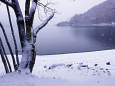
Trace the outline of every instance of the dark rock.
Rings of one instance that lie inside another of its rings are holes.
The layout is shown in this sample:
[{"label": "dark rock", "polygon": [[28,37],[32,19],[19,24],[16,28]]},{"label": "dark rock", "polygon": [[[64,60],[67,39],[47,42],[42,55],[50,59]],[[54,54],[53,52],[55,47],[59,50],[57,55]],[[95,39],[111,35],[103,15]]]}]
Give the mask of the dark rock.
[{"label": "dark rock", "polygon": [[65,66],[70,67],[74,64],[69,64]]},{"label": "dark rock", "polygon": [[54,64],[48,67],[50,68],[47,69],[53,69],[60,66],[64,66],[66,64]]},{"label": "dark rock", "polygon": [[102,68],[100,68],[100,70],[105,70]]},{"label": "dark rock", "polygon": [[47,68],[46,64],[44,67],[45,68]]},{"label": "dark rock", "polygon": [[97,66],[99,64],[94,64],[94,66]]},{"label": "dark rock", "polygon": [[88,67],[88,65],[81,65],[81,67]]},{"label": "dark rock", "polygon": [[105,69],[108,70],[110,69]]},{"label": "dark rock", "polygon": [[106,65],[111,65],[110,62],[107,62]]}]

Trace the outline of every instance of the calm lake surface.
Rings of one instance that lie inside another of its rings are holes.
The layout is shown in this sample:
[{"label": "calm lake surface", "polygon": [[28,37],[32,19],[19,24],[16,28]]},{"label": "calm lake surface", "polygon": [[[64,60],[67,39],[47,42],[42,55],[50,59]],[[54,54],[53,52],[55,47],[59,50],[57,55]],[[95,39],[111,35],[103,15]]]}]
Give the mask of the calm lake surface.
[{"label": "calm lake surface", "polygon": [[[61,27],[53,26],[50,26],[46,27],[40,31],[37,38],[36,47],[37,54],[45,55],[48,54],[56,54],[73,53],[82,52],[93,51],[104,50],[111,49],[115,49],[115,27],[111,26],[89,27]],[[12,40],[10,36],[10,39],[9,39],[13,48],[14,46],[13,42]],[[20,46],[19,44],[19,40],[16,41],[18,41],[18,46]],[[18,39],[18,35],[17,38]],[[20,47],[19,48],[20,50]],[[8,54],[8,51],[7,52]]]}]

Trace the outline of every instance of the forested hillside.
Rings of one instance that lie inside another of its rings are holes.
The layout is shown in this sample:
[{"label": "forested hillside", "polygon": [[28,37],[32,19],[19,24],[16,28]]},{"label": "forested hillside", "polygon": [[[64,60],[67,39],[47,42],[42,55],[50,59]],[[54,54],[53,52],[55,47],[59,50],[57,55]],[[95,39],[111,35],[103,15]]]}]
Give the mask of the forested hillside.
[{"label": "forested hillside", "polygon": [[103,24],[113,24],[115,21],[115,0],[108,0],[100,4],[95,6],[86,12],[82,14],[77,14],[73,17],[71,18],[69,22],[62,22],[57,25],[71,25],[75,26],[80,25],[88,25]]}]

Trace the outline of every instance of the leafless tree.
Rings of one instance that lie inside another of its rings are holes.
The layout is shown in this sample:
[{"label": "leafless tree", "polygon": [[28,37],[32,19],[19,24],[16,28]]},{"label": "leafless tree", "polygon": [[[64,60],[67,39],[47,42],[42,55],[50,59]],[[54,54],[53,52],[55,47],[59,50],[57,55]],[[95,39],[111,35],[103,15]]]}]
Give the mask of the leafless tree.
[{"label": "leafless tree", "polygon": [[[13,9],[17,20],[16,20],[18,28],[20,42],[21,44],[22,54],[22,58],[19,64],[18,59],[17,46],[15,41],[15,37],[12,38],[14,39],[14,40],[17,58],[17,60],[15,59],[11,48],[6,35],[5,32],[3,25],[2,25],[0,21],[0,27],[2,28],[7,44],[9,47],[10,52],[12,57],[14,68],[14,69],[19,71],[22,72],[22,70],[27,70],[31,73],[33,69],[35,63],[36,55],[35,46],[37,34],[40,30],[48,24],[48,23],[53,17],[55,13],[54,10],[41,3],[40,4],[40,0],[25,0],[25,13],[23,16],[22,11],[20,8],[20,5],[18,1],[19,0],[0,0],[2,3],[6,4],[9,18],[10,24],[12,30],[11,30],[13,34],[13,37],[14,35],[13,29],[12,27],[10,15],[8,6],[9,7],[11,7]],[[38,5],[48,9],[51,11],[50,15],[38,26],[37,25],[34,29],[33,24],[34,18],[36,10],[36,9]],[[3,49],[1,46],[1,50]],[[1,55],[4,56],[4,54]],[[24,18],[25,16],[25,20]]]}]

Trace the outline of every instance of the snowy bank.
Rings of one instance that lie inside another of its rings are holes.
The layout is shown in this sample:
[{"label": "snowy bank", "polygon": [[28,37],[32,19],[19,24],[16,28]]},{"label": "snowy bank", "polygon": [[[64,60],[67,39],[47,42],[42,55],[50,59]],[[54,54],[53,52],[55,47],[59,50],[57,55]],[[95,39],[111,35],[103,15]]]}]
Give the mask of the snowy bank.
[{"label": "snowy bank", "polygon": [[114,86],[115,82],[114,83],[115,79],[115,78],[109,77],[100,77],[102,78],[97,77],[93,78],[95,77],[90,78],[92,77],[88,78],[90,77],[85,78],[87,77],[83,77],[87,80],[84,81],[84,79],[81,81],[79,81],[79,80],[75,82],[67,81],[59,79],[42,78],[39,78],[30,74],[28,75],[16,73],[10,73],[12,74],[8,74],[4,76],[0,77],[0,86]]},{"label": "snowy bank", "polygon": [[[30,74],[28,75],[16,73],[13,73],[3,76],[0,77],[0,86],[114,86],[115,82],[115,50],[106,50],[102,51],[91,52],[81,53],[68,54],[52,55],[38,55],[36,61],[35,66],[33,71],[33,75]],[[0,66],[0,74],[3,75],[4,70],[1,64]],[[1,58],[0,61],[1,63]],[[10,56],[9,57],[10,59]]]},{"label": "snowy bank", "polygon": [[[97,51],[93,52],[79,53],[70,54],[54,55],[50,55],[38,56],[36,62],[33,73],[34,74],[40,77],[55,77],[57,78],[68,79],[66,78],[70,79],[73,74],[73,77],[78,77],[78,75],[92,76],[93,75],[110,76],[115,76],[115,50],[105,50],[103,51]],[[53,67],[52,69],[50,68]]]}]

